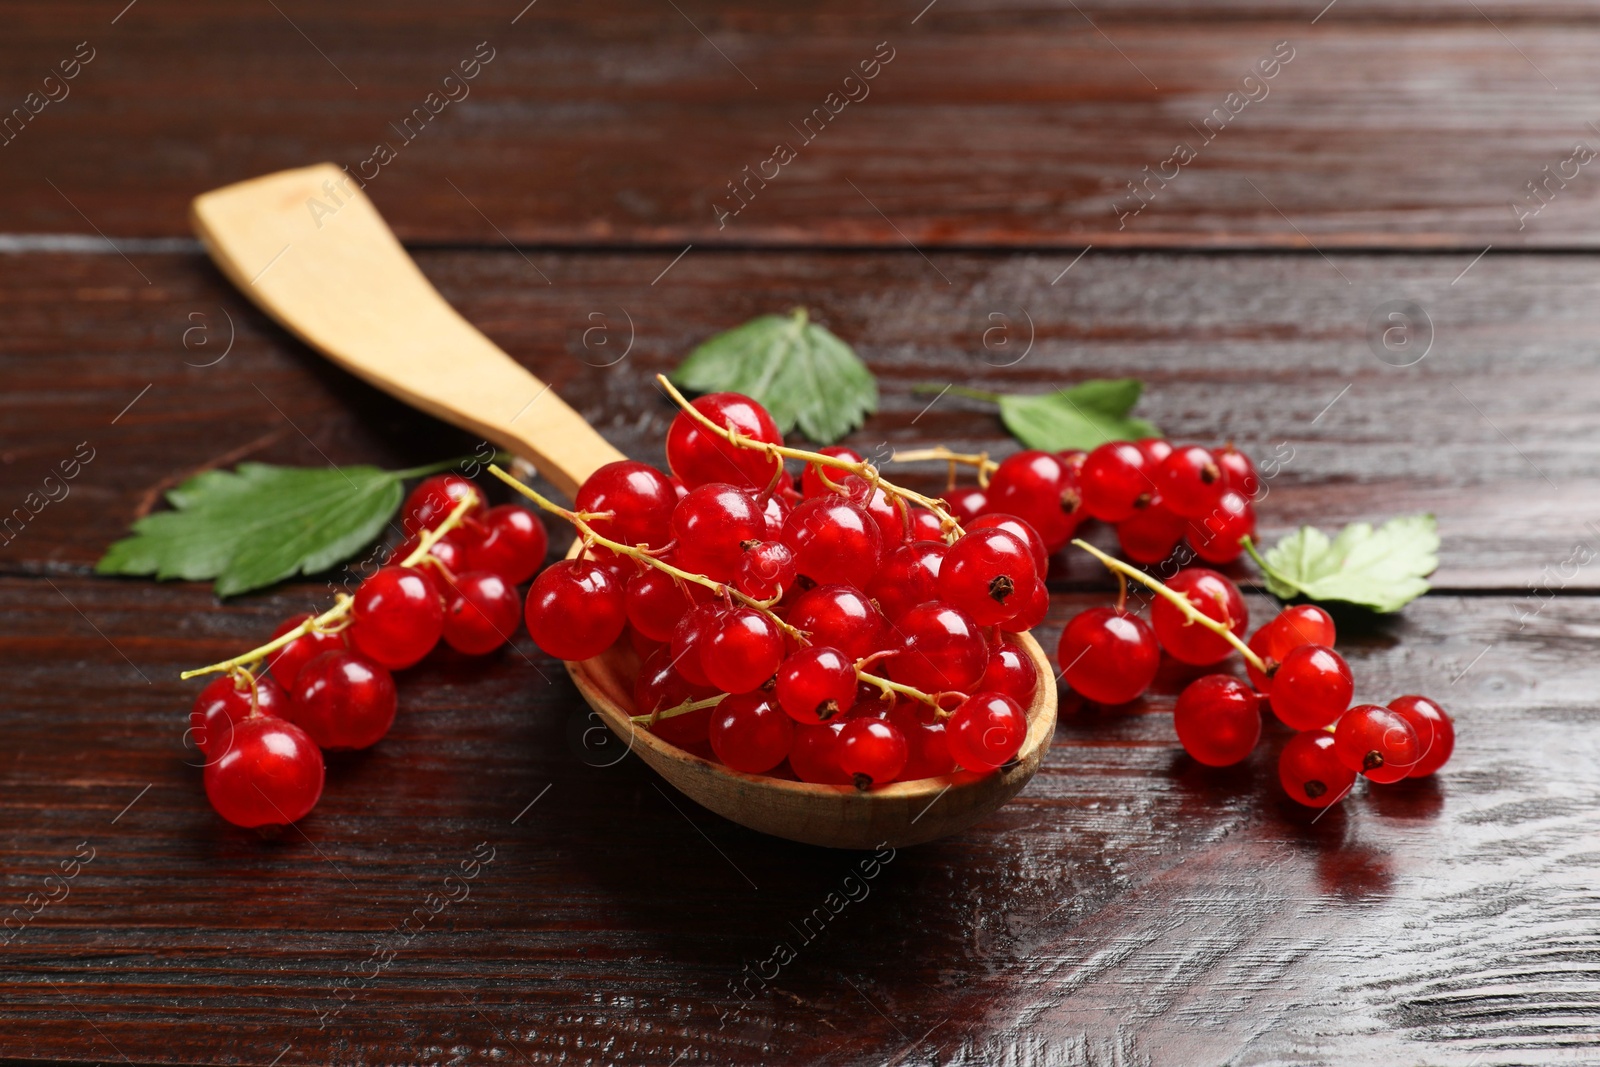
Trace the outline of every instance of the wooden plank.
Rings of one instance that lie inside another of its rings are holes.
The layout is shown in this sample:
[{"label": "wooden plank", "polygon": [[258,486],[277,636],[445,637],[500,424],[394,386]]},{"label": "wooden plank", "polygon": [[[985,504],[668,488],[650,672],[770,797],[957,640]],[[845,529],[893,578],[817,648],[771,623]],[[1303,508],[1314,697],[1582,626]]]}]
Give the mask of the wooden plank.
[{"label": "wooden plank", "polygon": [[[0,578],[0,686],[7,695],[9,757],[0,764],[0,891],[13,908],[86,842],[94,857],[0,954],[0,1055],[25,1060],[293,1063],[391,1061],[910,1063],[1176,1062],[1579,1063],[1600,1037],[1591,973],[1597,794],[1593,658],[1572,655],[1595,626],[1595,600],[1562,597],[1519,632],[1497,598],[1428,596],[1396,618],[1341,633],[1364,698],[1415,690],[1439,694],[1459,719],[1458,756],[1438,781],[1372,791],[1313,821],[1276,796],[1277,727],[1242,768],[1203,772],[1178,754],[1167,713],[1187,674],[1165,667],[1151,700],[1122,710],[1067,708],[1046,767],[1018,801],[964,837],[898,854],[864,877],[859,855],[801,848],[754,835],[660,792],[638,761],[583,750],[584,712],[560,669],[527,646],[475,663],[440,654],[402,678],[402,715],[377,750],[334,760],[324,801],[300,829],[272,845],[218,824],[178,737],[192,685],[175,681],[179,668],[246,646],[318,591],[304,584],[218,612],[202,589],[55,577]],[[483,843],[478,878],[410,939],[394,929]],[[1066,617],[1105,594],[1057,595],[1044,635],[1050,645]],[[782,942],[797,956],[777,972],[767,962]],[[859,898],[826,912],[829,893]]]},{"label": "wooden plank", "polygon": [[[1597,541],[1594,409],[1600,394],[1593,260],[1563,256],[1308,256],[1004,255],[885,253],[793,255],[695,250],[673,265],[671,253],[541,254],[427,251],[420,264],[454,304],[628,453],[662,463],[661,440],[672,410],[647,384],[701,339],[750,317],[803,302],[862,353],[882,381],[883,409],[852,442],[874,454],[936,441],[1002,455],[1017,447],[984,404],[912,391],[924,382],[1036,393],[1089,376],[1139,376],[1149,384],[1140,409],[1176,438],[1237,441],[1260,459],[1287,457],[1258,510],[1268,540],[1306,521],[1328,526],[1428,509],[1439,515],[1445,547],[1436,581],[1443,588],[1513,591],[1528,611],[1553,590],[1600,588],[1595,567],[1558,575],[1576,547]],[[197,254],[73,255],[0,255],[0,306],[4,319],[0,502],[40,512],[0,547],[0,567],[11,573],[82,573],[131,521],[188,471],[245,457],[292,463],[377,462],[399,468],[471,452],[475,443],[366,388],[305,351],[253,310]],[[1395,367],[1428,341],[1419,317],[1408,349],[1374,343],[1373,311],[1403,297],[1424,308],[1436,339],[1420,363]],[[59,502],[43,503],[51,473],[87,448],[94,454]],[[1066,561],[1056,575],[1065,585],[1101,580],[1096,568]]]},{"label": "wooden plank", "polygon": [[[198,191],[284,167],[331,159],[371,178],[368,190],[405,240],[427,242],[739,244],[1098,246],[1594,247],[1600,187],[1572,157],[1577,141],[1594,147],[1600,80],[1591,62],[1600,38],[1565,5],[1507,2],[1481,9],[1429,2],[1385,14],[1382,4],[1345,0],[1313,24],[1320,3],[1270,2],[1038,9],[945,2],[927,11],[863,12],[838,1],[808,12],[692,9],[633,1],[580,10],[535,5],[513,23],[501,4],[458,4],[445,31],[428,4],[222,8],[206,13],[146,0],[115,24],[52,4],[23,5],[0,45],[1,103],[16,107],[85,38],[96,57],[2,148],[0,232],[162,237],[188,233],[184,206]],[[483,41],[492,60],[436,114],[401,125]],[[894,58],[834,116],[803,123],[881,43]],[[1283,40],[1294,58],[1261,86],[1243,81]],[[781,141],[796,158],[763,167]],[[1196,158],[1167,164],[1182,141]],[[1546,182],[1545,207],[1528,186]]]}]

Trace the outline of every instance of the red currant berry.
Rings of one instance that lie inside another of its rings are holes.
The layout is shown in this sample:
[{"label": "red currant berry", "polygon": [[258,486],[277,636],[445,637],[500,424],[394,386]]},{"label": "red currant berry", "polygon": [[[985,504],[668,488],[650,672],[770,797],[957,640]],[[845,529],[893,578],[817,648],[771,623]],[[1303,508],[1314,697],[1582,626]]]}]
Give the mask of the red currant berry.
[{"label": "red currant berry", "polygon": [[948,490],[939,496],[946,510],[963,526],[987,511],[988,495],[986,490],[976,487],[961,487]]},{"label": "red currant berry", "polygon": [[1039,682],[1037,669],[1032,658],[1010,638],[990,647],[988,666],[978,685],[979,690],[1000,693],[1010,697],[1023,707],[1031,707]]},{"label": "red currant berry", "polygon": [[612,573],[591,559],[560,560],[545,569],[535,580],[530,588],[525,605],[525,620],[529,633],[539,648],[552,657],[570,661],[586,660],[603,652],[620,637],[627,620],[624,589]]},{"label": "red currant berry", "polygon": [[1236,492],[1230,490],[1224,492],[1217,506],[1203,519],[1190,520],[1186,533],[1187,539],[1197,555],[1204,561],[1216,564],[1228,563],[1238,558],[1243,551],[1241,539],[1246,536],[1254,536],[1256,528],[1253,508],[1246,499]]},{"label": "red currant berry", "polygon": [[1286,793],[1300,804],[1316,808],[1325,808],[1341,800],[1353,788],[1357,775],[1340,762],[1336,756],[1334,735],[1317,728],[1298,733],[1285,744],[1279,759],[1279,779]]},{"label": "red currant berry", "polygon": [[774,704],[767,693],[758,691],[728,696],[714,709],[709,732],[712,749],[721,761],[734,770],[750,774],[764,774],[787,759],[791,749],[795,730],[795,722]]},{"label": "red currant berry", "polygon": [[916,606],[902,615],[895,626],[901,640],[899,651],[885,662],[892,679],[931,694],[939,692],[971,692],[987,670],[989,654],[982,632],[968,615],[952,605],[933,601]]},{"label": "red currant berry", "polygon": [[[467,542],[465,538],[456,536],[459,531],[459,527],[435,542],[425,556],[412,565],[420,569],[437,564],[450,573],[456,573],[469,568]],[[413,554],[420,545],[420,536],[406,539],[392,551],[384,562],[385,566],[400,565]],[[440,573],[436,570],[429,573]]]},{"label": "red currant berry", "polygon": [[697,583],[681,582],[670,574],[653,567],[647,567],[629,578],[625,586],[625,607],[629,623],[640,633],[649,639],[661,642],[670,641],[674,628],[693,605],[710,600],[711,592]]},{"label": "red currant berry", "polygon": [[234,727],[253,714],[279,718],[286,717],[288,698],[276,681],[268,674],[262,672],[252,684],[245,676],[222,675],[211,681],[197,696],[190,715],[190,735],[202,754],[209,760],[215,760],[230,749],[234,741]]},{"label": "red currant berry", "polygon": [[948,548],[943,542],[915,541],[900,546],[888,555],[877,575],[867,588],[868,595],[877,602],[885,617],[893,621],[913,606],[938,597],[938,576]]},{"label": "red currant berry", "polygon": [[867,480],[858,475],[850,474],[842,482],[843,495],[868,513],[878,525],[881,536],[882,551],[886,552],[902,543],[906,538],[907,516],[901,512],[900,508],[881,488],[873,489]]},{"label": "red currant berry", "polygon": [[377,571],[358,588],[351,606],[350,640],[353,647],[375,662],[391,670],[403,669],[420,661],[438,642],[443,632],[444,610],[438,588],[431,577],[415,568],[385,567]]},{"label": "red currant berry", "polygon": [[1312,603],[1287,607],[1269,624],[1266,642],[1266,655],[1280,662],[1296,647],[1309,644],[1320,645],[1331,648],[1335,646],[1336,632],[1334,621],[1325,610]]},{"label": "red currant berry", "polygon": [[574,510],[587,513],[613,513],[611,518],[592,518],[587,522],[597,534],[630,546],[644,544],[659,549],[672,539],[671,519],[678,501],[675,490],[666,476],[647,464],[627,459],[604,464],[586,479],[574,498]]},{"label": "red currant berry", "polygon": [[916,709],[926,707],[909,701],[900,701],[888,710],[888,721],[900,730],[906,741],[907,759],[898,777],[902,782],[949,775],[957,770],[957,763],[951,752],[947,727],[943,721],[931,721],[932,715],[925,716]]},{"label": "red currant berry", "polygon": [[325,653],[305,666],[298,678],[287,717],[307,732],[322,749],[359,749],[370,747],[386,735],[393,723],[397,705],[396,686],[388,670],[355,652],[342,650]]},{"label": "red currant berry", "polygon": [[468,566],[451,566],[451,570],[457,573],[464,569],[489,571],[499,575],[510,585],[518,585],[532,577],[543,564],[548,548],[548,534],[540,518],[525,508],[513,503],[490,508],[481,521],[485,531],[484,539],[466,552]]},{"label": "red currant berry", "polygon": [[[1272,634],[1272,622],[1259,628],[1247,643],[1249,648],[1265,662],[1269,672],[1276,672],[1277,662],[1271,657],[1267,647]],[[1269,674],[1258,671],[1250,661],[1246,660],[1245,665],[1252,686],[1260,693],[1264,695],[1270,694],[1271,682]]]},{"label": "red currant berry", "polygon": [[[634,682],[635,714],[647,714],[707,698],[715,693],[713,687],[693,685],[673,667],[670,648],[663,647],[650,654],[645,660]],[[657,736],[680,747],[707,743],[712,708],[708,707],[681,715],[660,719],[649,729]]]},{"label": "red currant berry", "polygon": [[1385,784],[1396,782],[1405,777],[1419,763],[1423,750],[1421,740],[1406,717],[1388,708],[1378,705],[1366,704],[1350,708],[1338,721],[1334,734],[1334,754],[1347,769],[1361,773],[1373,782]]},{"label": "red currant berry", "polygon": [[1210,452],[1196,444],[1174,449],[1155,470],[1153,477],[1165,507],[1173,514],[1185,518],[1200,518],[1210,513],[1219,503],[1224,489],[1222,471]]},{"label": "red currant berry", "polygon": [[[1163,649],[1181,662],[1193,665],[1210,665],[1225,659],[1234,649],[1223,637],[1186,618],[1181,610],[1163,597],[1156,597],[1151,610],[1152,626]],[[1237,586],[1223,575],[1205,568],[1188,568],[1180,571],[1166,583],[1171,590],[1182,595],[1206,617],[1227,624],[1234,635],[1242,637],[1247,627],[1248,613]]]},{"label": "red currant berry", "polygon": [[727,693],[745,693],[757,689],[772,678],[783,658],[785,646],[783,633],[769,617],[749,608],[736,608],[722,614],[715,626],[710,629],[700,650],[701,667],[711,684]]},{"label": "red currant berry", "polygon": [[676,555],[682,566],[721,581],[732,580],[745,545],[768,539],[767,521],[762,508],[753,494],[725,483],[708,483],[695,489],[678,505],[672,516],[672,531],[677,540]]},{"label": "red currant berry", "polygon": [[452,648],[469,655],[483,655],[505,644],[516,630],[522,614],[522,604],[515,587],[498,574],[486,571],[474,571],[458,576],[450,587],[444,617],[443,638]]},{"label": "red currant berry", "polygon": [[206,766],[203,779],[207,797],[216,811],[228,822],[247,828],[283,825],[298,821],[311,811],[320,797],[324,782],[323,756],[306,732],[289,721],[260,715],[237,724],[231,747]]},{"label": "red currant berry", "polygon": [[1333,724],[1349,708],[1353,690],[1353,677],[1345,660],[1331,649],[1318,645],[1304,645],[1290,651],[1273,674],[1269,693],[1272,710],[1282,722],[1296,730],[1318,729]]},{"label": "red currant berry", "polygon": [[908,756],[907,742],[900,730],[888,721],[875,718],[856,718],[846,722],[838,738],[838,759],[841,769],[847,774],[858,789],[864,790],[893,781],[904,769]]},{"label": "red currant berry", "polygon": [[795,602],[787,617],[791,625],[809,634],[812,643],[836,648],[853,661],[880,650],[886,638],[889,622],[861,590],[842,585],[824,585],[808,591]]},{"label": "red currant berry", "polygon": [[1407,720],[1417,733],[1421,747],[1421,756],[1408,773],[1408,777],[1424,777],[1437,772],[1449,759],[1453,751],[1455,740],[1454,724],[1451,718],[1437,703],[1424,696],[1408,695],[1390,701],[1388,707]]},{"label": "red currant berry", "polygon": [[1145,456],[1153,472],[1172,452],[1174,447],[1167,439],[1155,437],[1138,439],[1135,444]]},{"label": "red currant berry", "polygon": [[[348,647],[344,632],[323,632],[314,630],[295,639],[272,655],[269,664],[272,676],[286,692],[291,690],[300,671],[306,663],[325,652]],[[273,640],[299,627],[313,616],[301,613],[286,620],[273,632]]]},{"label": "red currant berry", "polygon": [[988,490],[989,508],[994,511],[1013,514],[1026,520],[1037,530],[1047,553],[1056,552],[1070,540],[1083,518],[1077,470],[1065,463],[1056,454],[1029,449],[1009,457],[1001,463],[993,475]]},{"label": "red currant berry", "polygon": [[[666,453],[671,470],[690,489],[710,483],[728,483],[744,488],[765,489],[781,468],[781,461],[759,449],[739,447],[710,431],[686,412],[679,412],[670,427],[666,439]],[[744,437],[768,444],[782,444],[782,436],[770,414],[757,402],[740,393],[711,393],[696,399],[692,406],[719,428],[726,428],[730,423]]]},{"label": "red currant berry", "polygon": [[1126,520],[1153,501],[1155,488],[1150,477],[1150,465],[1144,453],[1132,442],[1121,441],[1102,444],[1087,455],[1080,476],[1083,509],[1088,515],[1106,522],[1118,523]]},{"label": "red currant berry", "polygon": [[477,501],[467,512],[467,516],[479,516],[486,510],[483,495],[469,480],[457,474],[438,474],[425,479],[415,487],[407,498],[402,510],[402,527],[409,536],[435,528],[446,519],[460,501],[470,495],[476,496]]},{"label": "red currant berry", "polygon": [[1042,578],[1047,575],[1049,554],[1041,536],[1031,523],[1015,515],[998,512],[988,512],[964,524],[964,532],[969,535],[981,530],[998,529],[1011,533],[1028,546],[1034,562],[1037,575]]},{"label": "red currant berry", "polygon": [[1258,695],[1239,679],[1226,675],[1214,674],[1201,677],[1190,683],[1179,696],[1174,713],[1174,725],[1180,742],[1189,755],[1201,763],[1217,767],[1232,765],[1245,759],[1257,744],[1262,729]]},{"label": "red currant berry", "polygon": [[826,646],[812,645],[795,652],[783,661],[777,671],[775,696],[782,709],[799,723],[812,725],[828,721],[846,711],[855,703],[857,683],[853,662],[837,649]]},{"label": "red currant berry", "polygon": [[849,785],[852,777],[845,773],[839,763],[838,741],[846,722],[841,718],[823,725],[799,725],[795,727],[789,758],[790,767],[801,781],[814,784]]},{"label": "red currant berry", "polygon": [[707,642],[728,609],[722,603],[713,601],[698,605],[685,614],[674,629],[671,640],[672,663],[677,671],[693,685],[712,685],[701,658]]},{"label": "red currant berry", "polygon": [[1047,616],[1049,607],[1049,591],[1043,579],[1036,579],[1025,603],[1012,618],[999,624],[1000,630],[1010,633],[1019,633],[1028,631],[1041,624]]},{"label": "red currant berry", "polygon": [[980,529],[968,533],[950,546],[941,565],[938,581],[941,598],[963,611],[980,626],[995,625],[1013,617],[1031,599],[1038,576],[1029,547],[1013,534],[1001,529]]},{"label": "red currant berry", "polygon": [[940,519],[929,509],[914,506],[911,510],[911,529],[906,538],[906,542],[933,542],[944,543],[943,525]]},{"label": "red currant berry", "polygon": [[945,727],[950,751],[960,766],[970,771],[987,772],[1010,762],[1019,752],[1027,734],[1027,718],[1017,702],[1004,694],[993,692],[979,692],[964,700],[951,715]]},{"label": "red currant berry", "polygon": [[746,595],[758,600],[767,601],[793,586],[797,575],[793,554],[782,543],[775,541],[762,541],[747,548],[742,552],[733,579],[735,588]]},{"label": "red currant berry", "polygon": [[[800,491],[803,498],[808,499],[838,493],[838,488],[833,488],[823,481],[823,474],[836,487],[840,487],[849,472],[842,468],[822,465],[812,462],[802,471],[800,479]],[[817,449],[819,454],[842,459],[857,463],[863,462],[864,456],[845,446],[831,445]]]},{"label": "red currant berry", "polygon": [[1153,681],[1160,660],[1160,649],[1154,633],[1143,620],[1125,611],[1107,607],[1086,609],[1073,618],[1064,629],[1058,650],[1058,660],[1067,683],[1088,700],[1107,705],[1127,703],[1143,694]]},{"label": "red currant berry", "polygon": [[1225,488],[1241,495],[1247,500],[1254,500],[1261,489],[1261,481],[1253,463],[1245,454],[1230,444],[1212,454],[1223,474],[1222,484]]},{"label": "red currant berry", "polygon": [[1187,528],[1186,522],[1172,514],[1162,503],[1158,501],[1115,526],[1117,538],[1125,556],[1134,562],[1147,565],[1159,563],[1167,559],[1177,547]]},{"label": "red currant berry", "polygon": [[841,583],[864,589],[877,572],[882,556],[882,535],[878,524],[859,506],[837,495],[806,500],[790,514],[782,530],[782,541],[794,555],[798,573],[818,582]]}]

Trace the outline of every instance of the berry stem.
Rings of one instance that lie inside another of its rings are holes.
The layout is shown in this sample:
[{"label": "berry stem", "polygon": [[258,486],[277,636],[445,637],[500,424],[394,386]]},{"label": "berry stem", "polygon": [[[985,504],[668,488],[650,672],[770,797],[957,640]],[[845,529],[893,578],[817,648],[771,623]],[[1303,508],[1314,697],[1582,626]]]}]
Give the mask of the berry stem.
[{"label": "berry stem", "polygon": [[947,540],[952,543],[964,533],[958,522],[940,501],[884,480],[876,467],[868,461],[855,461],[788,446],[753,440],[734,429],[718,426],[707,416],[689,402],[665,375],[658,374],[655,379],[687,415],[734,446],[762,451],[774,457],[796,459],[819,467],[834,467],[861,476],[875,489],[882,489],[885,493],[929,509],[939,519]]},{"label": "berry stem", "polygon": [[[302,636],[317,630],[326,630],[345,620],[349,615],[352,598],[340,592],[333,607],[269,642],[250,651],[227,660],[201,668],[182,672],[179,679],[186,680],[206,674],[238,669],[258,662]],[[432,530],[424,531],[419,539],[417,547],[400,562],[398,566],[411,567],[423,560],[438,541],[458,526],[468,511],[478,503],[478,497],[475,491],[459,501],[445,520]]]},{"label": "berry stem", "polygon": [[487,471],[543,509],[562,518],[573,525],[588,544],[596,544],[666,573],[678,580],[699,584],[719,596],[726,596],[765,616],[788,635],[802,644],[809,644],[808,635],[771,612],[771,602],[755,599],[730,586],[699,574],[681,569],[656,558],[649,549],[620,543],[595,532],[585,520],[585,514],[562,507],[516,479],[495,464],[490,464]]},{"label": "berry stem", "polygon": [[1204,626],[1233,645],[1256,670],[1264,674],[1270,673],[1267,664],[1236,635],[1226,623],[1211,618],[1203,613],[1185,596],[1172,590],[1158,580],[1138,569],[1101,551],[1081,539],[1075,539],[1070,543],[1088,552],[1116,574],[1130,578],[1148,587],[1174,605],[1190,622]]},{"label": "berry stem", "polygon": [[886,696],[897,693],[930,705],[936,709],[943,711],[938,702],[938,696],[943,694],[930,695],[915,688],[866,671],[859,661],[856,666],[856,674],[859,681],[878,687]]},{"label": "berry stem", "polygon": [[673,718],[706,708],[717,706],[728,694],[719,694],[715,696],[695,701],[686,702],[669,709],[657,709],[655,712],[631,716],[629,721],[635,725],[652,726],[660,720]]},{"label": "berry stem", "polygon": [[1298,585],[1284,576],[1267,562],[1259,553],[1251,537],[1246,535],[1240,538],[1240,543],[1245,550],[1266,576],[1282,584],[1304,592]]},{"label": "berry stem", "polygon": [[958,464],[976,467],[979,487],[987,489],[991,476],[1000,464],[989,459],[988,453],[957,453],[941,445],[929,448],[893,452],[888,462],[899,463],[926,461],[943,461],[950,464],[953,485],[955,468]]}]

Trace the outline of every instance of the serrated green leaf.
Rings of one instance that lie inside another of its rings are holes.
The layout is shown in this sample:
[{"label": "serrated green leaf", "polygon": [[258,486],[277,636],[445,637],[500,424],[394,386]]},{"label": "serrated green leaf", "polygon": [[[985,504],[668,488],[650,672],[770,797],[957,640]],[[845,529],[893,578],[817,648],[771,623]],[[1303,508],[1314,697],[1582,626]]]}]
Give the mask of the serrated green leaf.
[{"label": "serrated green leaf", "polygon": [[1009,431],[1029,448],[1056,451],[1071,449],[1089,450],[1106,442],[1160,436],[1159,430],[1148,421],[1127,415],[1142,394],[1142,383],[1136,379],[1094,379],[1048,394],[1004,394],[996,397],[1002,419]]},{"label": "serrated green leaf", "polygon": [[821,444],[833,443],[858,427],[877,407],[878,395],[874,377],[850,347],[823,326],[809,322],[804,309],[796,309],[790,316],[766,315],[712,337],[695,348],[670,377],[677,386],[699,392],[731,391],[742,393],[762,403],[785,433],[797,425],[807,437]]},{"label": "serrated green leaf", "polygon": [[1333,539],[1314,527],[1303,526],[1262,555],[1247,543],[1251,555],[1261,567],[1269,591],[1283,599],[1301,595],[1317,601],[1339,601],[1360,605],[1382,613],[1393,613],[1429,589],[1426,577],[1437,567],[1439,543],[1436,520],[1430,513],[1393,518],[1375,530],[1369,523],[1353,523],[1343,528]]},{"label": "serrated green leaf", "polygon": [[298,468],[246,462],[232,472],[215,470],[196,475],[166,494],[174,510],[154,513],[135,522],[131,535],[111,545],[96,567],[97,573],[201,580],[215,578],[216,595],[225,597],[268,586],[296,574],[315,574],[346,559],[377,538],[402,502],[402,473],[366,466],[338,468]]}]

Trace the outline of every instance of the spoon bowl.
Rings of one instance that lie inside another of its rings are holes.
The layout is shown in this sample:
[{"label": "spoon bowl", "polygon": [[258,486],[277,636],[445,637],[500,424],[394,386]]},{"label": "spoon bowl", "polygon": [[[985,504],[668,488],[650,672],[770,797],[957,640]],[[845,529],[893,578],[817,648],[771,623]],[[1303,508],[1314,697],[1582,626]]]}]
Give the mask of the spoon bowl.
[{"label": "spoon bowl", "polygon": [[[625,457],[539,381],[457,313],[422,275],[366,196],[332,163],[268,175],[203,194],[192,203],[192,222],[214,261],[244,294],[293,334],[340,366],[415,407],[529,459],[569,500],[594,469]],[[1053,671],[1036,640],[1024,633],[1017,640],[1035,665],[1041,684],[1027,713],[1028,733],[1015,761],[989,774],[963,773],[863,790],[814,784],[738,772],[680,749],[631,722],[633,677],[638,665],[630,649],[618,648],[566,667],[583,697],[618,738],[674,787],[704,807],[752,829],[808,844],[845,848],[911,845],[960,832],[1006,803],[1032,778],[1049,746],[1057,717]]]}]

